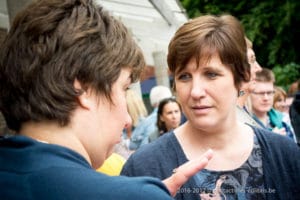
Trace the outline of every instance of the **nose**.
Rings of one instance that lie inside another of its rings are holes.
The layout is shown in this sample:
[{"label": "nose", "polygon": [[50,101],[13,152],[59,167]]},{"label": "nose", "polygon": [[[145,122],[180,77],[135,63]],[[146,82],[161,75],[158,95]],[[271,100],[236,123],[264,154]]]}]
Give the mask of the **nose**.
[{"label": "nose", "polygon": [[172,119],[176,119],[177,115],[176,112],[172,112],[172,113],[171,117],[172,115]]},{"label": "nose", "polygon": [[205,82],[200,80],[202,79],[200,78],[194,78],[192,83],[191,96],[191,97],[195,98],[199,98],[205,96],[206,93],[205,88]]},{"label": "nose", "polygon": [[256,72],[258,72],[262,71],[262,67],[260,65],[256,60],[255,62],[255,66],[254,64]]},{"label": "nose", "polygon": [[132,125],[132,119],[130,115],[129,114],[128,112],[125,120],[125,126],[124,127],[125,129],[131,127]]}]

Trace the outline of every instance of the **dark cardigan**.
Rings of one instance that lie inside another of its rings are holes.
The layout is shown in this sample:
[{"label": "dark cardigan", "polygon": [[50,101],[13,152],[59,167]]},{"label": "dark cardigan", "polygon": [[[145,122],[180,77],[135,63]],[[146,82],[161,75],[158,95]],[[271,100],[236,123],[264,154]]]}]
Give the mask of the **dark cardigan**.
[{"label": "dark cardigan", "polygon": [[[293,141],[286,137],[261,129],[252,127],[256,135],[262,150],[262,154],[264,177],[264,188],[271,191],[266,193],[267,199],[280,199],[284,200],[291,199],[300,199],[300,148]],[[161,137],[154,142],[140,148],[128,159],[121,173],[122,175],[133,176],[144,176],[144,175],[157,177],[163,180],[172,174],[172,170],[187,161],[187,159],[173,132],[170,132]],[[189,189],[197,187],[193,178],[192,177],[181,189],[179,193],[175,196],[177,200],[195,200],[200,199],[199,194],[188,193]]]}]

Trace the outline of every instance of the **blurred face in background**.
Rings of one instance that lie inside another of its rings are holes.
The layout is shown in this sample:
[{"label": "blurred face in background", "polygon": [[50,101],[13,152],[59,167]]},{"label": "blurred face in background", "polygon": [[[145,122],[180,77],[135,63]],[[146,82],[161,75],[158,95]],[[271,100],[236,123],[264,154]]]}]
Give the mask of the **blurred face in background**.
[{"label": "blurred face in background", "polygon": [[247,48],[247,55],[248,61],[250,65],[251,69],[251,79],[249,83],[247,83],[248,85],[248,91],[252,91],[254,89],[256,81],[255,80],[256,76],[256,72],[258,72],[262,70],[262,69],[258,62],[257,62],[255,54],[252,48]]},{"label": "blurred face in background", "polygon": [[160,116],[160,120],[165,123],[165,125],[168,131],[176,128],[180,125],[181,119],[181,111],[179,106],[178,103],[174,102],[169,102],[164,105],[162,114]]},{"label": "blurred face in background", "polygon": [[281,112],[286,112],[287,105],[286,100],[286,98],[282,95],[280,95],[274,103],[273,107],[277,110]]},{"label": "blurred face in background", "polygon": [[252,91],[250,96],[252,105],[252,109],[255,114],[265,114],[272,108],[273,104],[274,90],[274,86],[272,82],[256,82],[255,86]]}]

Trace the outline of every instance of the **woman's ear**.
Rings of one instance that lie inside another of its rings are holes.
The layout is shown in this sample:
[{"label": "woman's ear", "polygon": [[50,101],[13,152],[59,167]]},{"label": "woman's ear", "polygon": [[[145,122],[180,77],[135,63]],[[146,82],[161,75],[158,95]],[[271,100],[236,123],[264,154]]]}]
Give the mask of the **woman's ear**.
[{"label": "woman's ear", "polygon": [[82,108],[87,109],[91,109],[92,104],[91,101],[92,103],[91,95],[89,89],[84,89],[81,83],[76,79],[75,78],[74,84],[74,88],[79,91],[82,91],[80,95],[77,98],[79,104]]}]

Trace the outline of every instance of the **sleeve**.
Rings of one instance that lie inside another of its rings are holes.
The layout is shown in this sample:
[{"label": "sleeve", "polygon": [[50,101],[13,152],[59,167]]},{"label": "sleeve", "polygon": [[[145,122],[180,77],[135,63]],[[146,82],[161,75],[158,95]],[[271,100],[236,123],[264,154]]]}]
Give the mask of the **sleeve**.
[{"label": "sleeve", "polygon": [[260,129],[256,129],[256,131],[262,150],[265,185],[266,188],[274,190],[275,192],[267,194],[270,199],[293,199],[294,194],[300,194],[300,149],[295,142],[288,138],[288,137],[272,133],[272,132]]},{"label": "sleeve", "polygon": [[148,182],[147,183],[142,185],[141,188],[140,194],[140,198],[136,198],[138,199],[149,200],[166,200],[173,199],[170,195],[169,191],[168,190],[164,184],[158,179],[151,178],[147,178],[148,180]]}]

